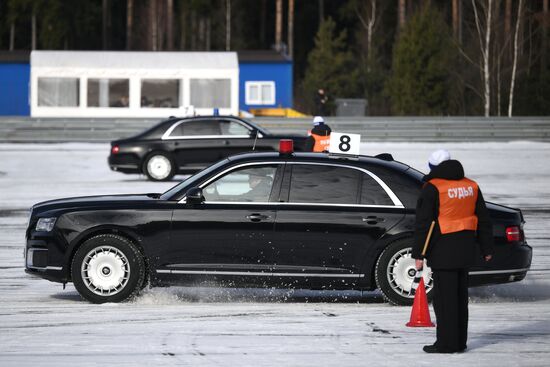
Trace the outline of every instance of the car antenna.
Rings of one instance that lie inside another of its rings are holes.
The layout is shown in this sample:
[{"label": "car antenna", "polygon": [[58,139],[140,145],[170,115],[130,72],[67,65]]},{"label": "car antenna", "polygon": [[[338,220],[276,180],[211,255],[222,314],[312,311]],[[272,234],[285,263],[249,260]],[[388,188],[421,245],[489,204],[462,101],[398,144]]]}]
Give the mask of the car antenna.
[{"label": "car antenna", "polygon": [[252,146],[252,151],[255,151],[255,149],[258,137],[258,130],[255,130],[255,137],[253,147]]}]

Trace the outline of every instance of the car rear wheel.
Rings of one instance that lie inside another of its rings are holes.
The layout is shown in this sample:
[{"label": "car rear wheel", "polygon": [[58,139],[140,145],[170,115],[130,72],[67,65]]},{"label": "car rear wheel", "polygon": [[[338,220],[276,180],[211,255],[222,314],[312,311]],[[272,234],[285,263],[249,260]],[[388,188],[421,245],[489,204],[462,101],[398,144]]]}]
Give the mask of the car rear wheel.
[{"label": "car rear wheel", "polygon": [[[380,256],[376,264],[375,275],[377,287],[381,290],[386,300],[393,304],[400,305],[412,305],[414,298],[412,291],[412,285],[415,274],[415,261],[412,257],[412,239],[408,238],[398,240],[389,244]],[[433,283],[431,271],[430,267],[425,267],[423,273],[424,282],[428,298],[430,298],[430,292],[433,287]]]},{"label": "car rear wheel", "polygon": [[137,295],[145,280],[145,266],[143,257],[134,244],[124,237],[111,234],[104,234],[95,236],[85,241],[77,251],[72,262],[71,275],[75,287],[83,298],[93,303],[120,302],[127,300]]},{"label": "car rear wheel", "polygon": [[175,165],[172,159],[167,154],[163,153],[154,153],[148,156],[144,164],[143,169],[144,172],[150,180],[157,181],[163,181],[170,180],[175,174]]}]

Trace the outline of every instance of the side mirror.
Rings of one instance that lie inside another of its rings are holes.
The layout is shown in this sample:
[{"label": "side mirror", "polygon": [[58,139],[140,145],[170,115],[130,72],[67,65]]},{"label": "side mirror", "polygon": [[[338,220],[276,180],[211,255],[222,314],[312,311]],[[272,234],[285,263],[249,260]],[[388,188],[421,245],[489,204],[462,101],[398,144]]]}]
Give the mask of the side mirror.
[{"label": "side mirror", "polygon": [[186,194],[186,203],[189,204],[200,204],[204,202],[205,201],[205,197],[203,196],[203,192],[201,188],[197,187],[193,187],[188,190]]}]

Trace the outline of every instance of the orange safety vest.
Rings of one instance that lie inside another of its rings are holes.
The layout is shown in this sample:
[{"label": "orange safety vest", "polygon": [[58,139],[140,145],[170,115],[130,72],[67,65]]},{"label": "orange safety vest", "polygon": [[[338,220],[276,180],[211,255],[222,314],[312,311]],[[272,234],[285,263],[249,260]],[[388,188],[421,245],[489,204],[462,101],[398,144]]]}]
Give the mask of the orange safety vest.
[{"label": "orange safety vest", "polygon": [[466,230],[477,230],[478,219],[475,213],[476,204],[478,193],[478,186],[476,182],[467,178],[459,180],[448,180],[436,178],[428,181],[435,186],[439,193],[439,211],[438,220],[440,228],[442,234],[446,234]]},{"label": "orange safety vest", "polygon": [[330,140],[330,135],[325,136],[312,133],[310,132],[312,131],[308,131],[308,135],[312,136],[314,139],[315,143],[313,148],[313,152],[322,152],[327,151],[329,150]]}]

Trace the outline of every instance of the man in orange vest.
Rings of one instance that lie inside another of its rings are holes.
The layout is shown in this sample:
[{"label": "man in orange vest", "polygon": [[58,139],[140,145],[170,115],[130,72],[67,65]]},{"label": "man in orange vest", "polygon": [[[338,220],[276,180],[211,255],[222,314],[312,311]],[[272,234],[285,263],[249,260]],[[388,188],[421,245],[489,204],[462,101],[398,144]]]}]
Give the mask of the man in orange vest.
[{"label": "man in orange vest", "polygon": [[468,311],[468,268],[472,265],[479,250],[486,261],[492,260],[493,246],[492,224],[481,192],[476,182],[465,177],[463,167],[459,161],[450,159],[449,153],[445,150],[439,150],[432,153],[429,159],[430,173],[424,177],[425,183],[418,199],[416,213],[415,238],[412,255],[416,262],[416,268],[421,269],[423,265],[423,257],[421,253],[430,226],[433,220],[435,225],[426,255],[427,264],[433,270],[433,305],[437,321],[436,342],[432,345],[424,346],[423,350],[428,353],[453,353],[466,351],[467,345]]},{"label": "man in orange vest", "polygon": [[314,128],[308,132],[308,137],[305,144],[305,151],[318,152],[324,152],[329,150],[330,136],[331,132],[331,128],[325,124],[323,117],[319,116],[315,116],[313,120]]}]

